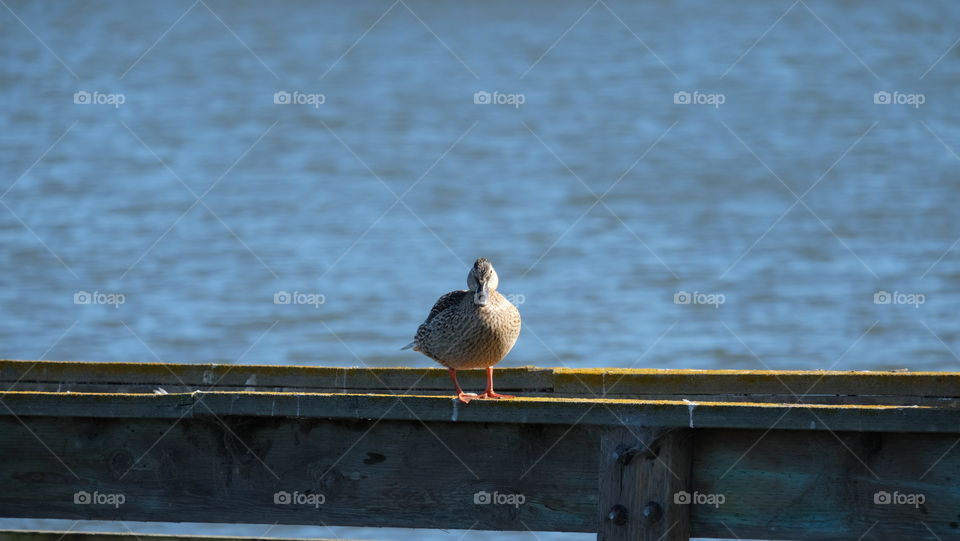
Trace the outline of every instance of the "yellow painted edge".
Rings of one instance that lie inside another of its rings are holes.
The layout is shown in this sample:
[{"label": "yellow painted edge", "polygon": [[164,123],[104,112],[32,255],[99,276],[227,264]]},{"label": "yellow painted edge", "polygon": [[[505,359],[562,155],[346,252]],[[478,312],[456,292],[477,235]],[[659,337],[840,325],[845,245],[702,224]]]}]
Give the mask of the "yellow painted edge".
[{"label": "yellow painted edge", "polygon": [[556,374],[599,375],[597,376],[622,374],[627,375],[730,375],[769,376],[773,377],[782,376],[816,376],[825,375],[848,376],[886,376],[899,377],[922,376],[939,376],[960,377],[960,372],[917,371],[913,372],[885,371],[870,371],[866,370],[854,371],[798,370],[745,370],[723,369],[674,369],[632,368],[628,369],[618,368],[592,368],[576,369],[562,367],[553,369]]},{"label": "yellow painted edge", "polygon": [[[907,405],[818,404],[752,402],[734,402],[712,401],[615,399],[582,398],[527,397],[519,396],[512,399],[496,400],[478,400],[477,403],[493,403],[498,404],[513,403],[536,404],[562,403],[605,404],[646,406],[721,407],[786,407],[802,409],[852,409],[875,410],[908,409],[944,409],[933,406]],[[446,402],[453,400],[453,396],[409,394],[367,393],[293,393],[250,391],[196,391],[188,393],[170,393],[166,394],[144,393],[61,392],[39,391],[0,391],[0,398],[8,395],[23,396],[52,396],[60,398],[75,397],[122,398],[162,399],[183,398],[207,395],[224,395],[229,396],[246,395],[278,398],[303,397],[332,398],[386,398],[390,399],[405,398],[430,399]]]}]

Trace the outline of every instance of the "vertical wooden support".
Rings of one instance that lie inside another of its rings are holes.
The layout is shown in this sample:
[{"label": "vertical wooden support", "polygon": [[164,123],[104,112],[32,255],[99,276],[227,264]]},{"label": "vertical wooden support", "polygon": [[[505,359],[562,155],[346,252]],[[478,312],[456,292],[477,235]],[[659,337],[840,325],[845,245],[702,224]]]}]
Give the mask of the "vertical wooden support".
[{"label": "vertical wooden support", "polygon": [[685,429],[631,428],[621,427],[610,428],[601,436],[600,445],[598,541],[688,541],[690,534],[689,504],[675,502],[684,500],[684,496],[674,496],[682,491],[690,493],[690,479],[692,439],[690,431]]}]

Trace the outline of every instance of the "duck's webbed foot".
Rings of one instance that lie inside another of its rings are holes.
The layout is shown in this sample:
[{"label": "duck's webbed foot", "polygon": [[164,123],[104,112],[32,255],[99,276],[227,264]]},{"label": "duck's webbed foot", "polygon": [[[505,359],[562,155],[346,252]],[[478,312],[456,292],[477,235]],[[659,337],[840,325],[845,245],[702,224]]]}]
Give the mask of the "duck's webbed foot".
[{"label": "duck's webbed foot", "polygon": [[456,398],[460,400],[462,403],[467,404],[473,399],[480,398],[477,394],[473,393],[468,393],[460,391]]},{"label": "duck's webbed foot", "polygon": [[458,382],[457,377],[456,370],[452,368],[449,368],[449,374],[452,381],[455,387],[455,390],[457,394],[456,398],[465,404],[469,403],[472,399],[478,398],[477,394],[471,393],[467,393],[463,391]]},{"label": "duck's webbed foot", "polygon": [[498,399],[505,398],[505,399],[512,398],[516,398],[512,395],[507,395],[496,393],[493,388],[493,367],[486,367],[487,382],[486,389],[478,398],[485,398]]},{"label": "duck's webbed foot", "polygon": [[484,392],[478,396],[478,398],[485,399],[506,399],[515,398],[515,395],[509,395],[497,393],[491,389]]}]

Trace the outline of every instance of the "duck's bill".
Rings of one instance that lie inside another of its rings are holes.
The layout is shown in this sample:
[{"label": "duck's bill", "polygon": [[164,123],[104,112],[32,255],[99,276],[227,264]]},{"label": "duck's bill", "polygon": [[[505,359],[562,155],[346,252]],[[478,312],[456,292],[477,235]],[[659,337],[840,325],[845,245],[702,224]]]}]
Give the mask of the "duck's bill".
[{"label": "duck's bill", "polygon": [[482,285],[475,293],[474,297],[474,301],[476,305],[483,306],[487,305],[489,301],[489,289],[487,285]]}]

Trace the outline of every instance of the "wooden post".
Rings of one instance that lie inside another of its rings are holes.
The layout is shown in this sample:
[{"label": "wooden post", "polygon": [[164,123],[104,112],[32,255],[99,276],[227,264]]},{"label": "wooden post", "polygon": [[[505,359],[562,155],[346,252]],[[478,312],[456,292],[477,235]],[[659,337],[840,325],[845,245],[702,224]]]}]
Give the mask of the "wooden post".
[{"label": "wooden post", "polygon": [[690,493],[691,435],[689,429],[631,428],[620,426],[605,431],[600,440],[599,479],[600,483],[598,505],[599,516],[598,541],[688,541],[690,534],[689,504],[675,503],[676,495],[683,491]]}]

